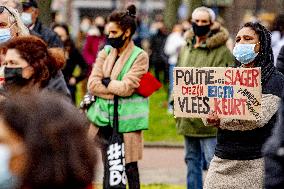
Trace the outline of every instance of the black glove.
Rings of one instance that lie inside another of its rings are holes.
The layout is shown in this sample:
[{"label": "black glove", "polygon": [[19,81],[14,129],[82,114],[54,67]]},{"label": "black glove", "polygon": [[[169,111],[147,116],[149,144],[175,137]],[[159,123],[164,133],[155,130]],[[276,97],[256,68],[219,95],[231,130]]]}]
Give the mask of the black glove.
[{"label": "black glove", "polygon": [[108,76],[107,78],[103,78],[102,80],[102,84],[106,87],[108,87],[109,84],[111,80]]}]

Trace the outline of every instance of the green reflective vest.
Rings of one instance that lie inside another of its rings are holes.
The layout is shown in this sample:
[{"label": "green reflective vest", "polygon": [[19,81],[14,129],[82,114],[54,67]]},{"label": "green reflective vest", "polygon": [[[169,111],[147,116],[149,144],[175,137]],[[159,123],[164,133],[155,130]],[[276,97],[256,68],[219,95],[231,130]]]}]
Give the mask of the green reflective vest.
[{"label": "green reflective vest", "polygon": [[[118,113],[119,117],[119,132],[123,133],[135,131],[140,130],[144,130],[148,129],[148,121],[149,107],[148,98],[145,98],[135,93],[128,97],[119,97]],[[87,114],[88,119],[97,126],[100,127],[109,126],[113,127],[114,100],[104,99],[96,96],[96,102],[88,109]],[[130,56],[119,75],[118,74],[117,80],[122,80],[124,75],[128,72],[138,56],[143,50],[140,48],[135,46]],[[105,47],[105,51],[109,54],[111,47]]]}]

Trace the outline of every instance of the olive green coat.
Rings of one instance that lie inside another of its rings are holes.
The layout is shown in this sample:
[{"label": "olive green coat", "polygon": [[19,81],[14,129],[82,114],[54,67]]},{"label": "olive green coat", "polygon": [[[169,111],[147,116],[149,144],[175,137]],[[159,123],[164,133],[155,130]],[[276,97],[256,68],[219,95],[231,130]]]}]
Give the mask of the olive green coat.
[{"label": "olive green coat", "polygon": [[[222,28],[211,35],[210,34],[206,41],[201,47],[195,48],[193,46],[195,41],[195,37],[192,31],[187,32],[186,37],[187,45],[181,49],[179,58],[178,67],[226,67],[233,64],[233,57],[231,53],[225,44],[228,38],[228,33],[226,29]],[[193,137],[212,137],[216,136],[217,130],[213,127],[205,127],[201,119],[185,118],[177,118],[176,123],[178,134]]]}]

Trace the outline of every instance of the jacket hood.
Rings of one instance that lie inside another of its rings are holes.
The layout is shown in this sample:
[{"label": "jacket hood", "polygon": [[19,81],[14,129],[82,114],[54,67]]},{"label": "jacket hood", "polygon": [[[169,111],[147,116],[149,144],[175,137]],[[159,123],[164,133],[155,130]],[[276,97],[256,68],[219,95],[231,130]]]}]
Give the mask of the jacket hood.
[{"label": "jacket hood", "polygon": [[[210,32],[205,44],[206,48],[213,49],[226,44],[227,41],[229,37],[229,33],[228,30],[221,26],[220,25],[220,24],[215,22],[211,27],[210,30]],[[189,29],[191,30],[186,31],[184,35],[187,44],[191,45],[193,40],[195,36],[193,29]]]}]

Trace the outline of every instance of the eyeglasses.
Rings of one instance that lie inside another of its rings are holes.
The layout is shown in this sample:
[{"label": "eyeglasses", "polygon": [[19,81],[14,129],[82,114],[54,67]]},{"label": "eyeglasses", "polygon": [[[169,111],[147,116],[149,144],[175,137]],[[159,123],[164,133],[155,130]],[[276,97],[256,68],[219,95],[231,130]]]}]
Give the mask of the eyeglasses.
[{"label": "eyeglasses", "polygon": [[11,25],[15,23],[16,21],[15,15],[5,6],[0,5],[0,14],[4,13],[5,12],[9,14],[9,19],[8,17],[9,21],[9,25]]},{"label": "eyeglasses", "polygon": [[5,10],[9,12],[8,13],[14,17],[14,15],[9,9],[4,6],[0,6],[0,14],[2,14]]}]

